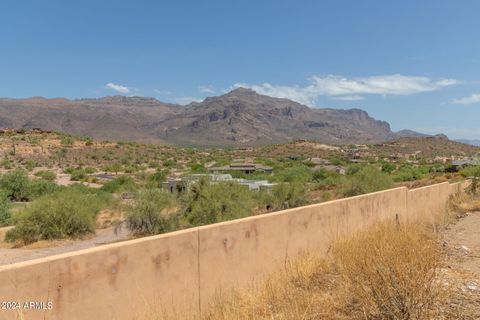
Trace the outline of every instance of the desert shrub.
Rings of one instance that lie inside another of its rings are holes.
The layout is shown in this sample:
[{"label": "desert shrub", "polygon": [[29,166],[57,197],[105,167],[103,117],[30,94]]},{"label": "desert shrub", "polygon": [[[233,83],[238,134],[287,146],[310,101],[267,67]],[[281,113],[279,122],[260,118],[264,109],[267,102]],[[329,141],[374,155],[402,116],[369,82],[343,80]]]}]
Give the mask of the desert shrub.
[{"label": "desert shrub", "polygon": [[8,158],[4,158],[0,163],[0,167],[1,165],[4,169],[8,169],[7,170],[12,168],[12,163]]},{"label": "desert shrub", "polygon": [[417,224],[399,225],[393,222],[381,224],[340,241],[333,246],[333,258],[349,290],[364,310],[366,319],[429,319],[432,311],[442,294],[442,283],[436,278],[441,266],[441,252],[434,235],[426,231],[422,226]]},{"label": "desert shrub", "polygon": [[46,170],[42,170],[35,173],[35,176],[40,178],[44,180],[50,181],[54,181],[56,178],[56,173],[52,171]]},{"label": "desert shrub", "polygon": [[137,186],[132,178],[127,176],[120,176],[112,180],[106,182],[101,188],[103,191],[111,193],[127,191],[133,191],[137,189]]},{"label": "desert shrub", "polygon": [[13,171],[6,173],[0,177],[0,189],[4,190],[9,198],[14,201],[28,201],[29,199],[30,182],[28,178],[27,172],[24,170],[18,169]]},{"label": "desert shrub", "polygon": [[194,226],[209,224],[217,222],[230,220],[247,216],[251,214],[255,203],[251,193],[247,187],[235,183],[229,182],[212,183],[207,179],[202,179],[192,185],[190,189],[183,198],[184,212],[184,217],[187,223]]},{"label": "desert shrub", "polygon": [[204,320],[225,320],[229,319],[244,320],[270,320],[274,319],[287,320],[341,319],[342,320],[351,319],[352,314],[347,318],[335,309],[335,299],[338,300],[342,287],[337,285],[336,278],[331,275],[332,271],[328,261],[312,254],[302,254],[294,259],[286,261],[284,267],[269,276],[265,281],[246,290],[236,290],[223,292],[215,296],[209,309],[205,310]]},{"label": "desert shrub", "polygon": [[73,167],[67,167],[63,169],[63,172],[66,173],[70,174],[76,169]]},{"label": "desert shrub", "polygon": [[7,193],[3,190],[0,190],[0,226],[4,226],[9,224],[10,222],[11,214],[10,210],[11,208],[11,203]]},{"label": "desert shrub", "polygon": [[58,186],[54,183],[50,181],[46,180],[34,180],[29,183],[28,190],[28,196],[29,200],[31,200],[40,197],[44,195],[50,194],[54,192],[58,189]]},{"label": "desert shrub", "polygon": [[323,192],[321,196],[321,200],[324,202],[326,201],[330,201],[332,198],[332,194],[330,192],[326,191],[327,192]]},{"label": "desert shrub", "polygon": [[77,181],[84,180],[87,176],[87,174],[83,168],[76,168],[72,170],[71,171],[71,178],[69,178],[73,181]]},{"label": "desert shrub", "polygon": [[307,166],[302,164],[303,165],[295,165],[291,167],[286,168],[282,170],[275,175],[275,180],[283,182],[310,182],[312,179],[312,172],[311,168]]},{"label": "desert shrub", "polygon": [[307,204],[307,195],[308,189],[304,184],[297,182],[290,183],[281,183],[273,187],[273,191],[269,192],[269,197],[267,197],[267,203],[272,209],[277,210],[298,207]]},{"label": "desert shrub", "polygon": [[163,161],[163,166],[167,168],[169,168],[173,167],[176,163],[177,162],[172,159],[168,159]]},{"label": "desert shrub", "polygon": [[464,177],[468,178],[469,177],[479,177],[480,175],[480,166],[468,166],[460,170],[460,174]]},{"label": "desert shrub", "polygon": [[205,167],[201,164],[199,163],[195,163],[191,165],[190,169],[191,173],[205,173],[206,171]]},{"label": "desert shrub", "polygon": [[[121,163],[114,163],[108,166],[104,167],[104,171],[108,172],[112,172],[116,174],[122,170],[122,166]],[[104,159],[107,160],[112,160],[110,159]]]},{"label": "desert shrub", "polygon": [[166,171],[157,170],[155,173],[149,175],[147,179],[148,179],[147,187],[156,188],[161,187],[162,182],[166,181],[167,173]]},{"label": "desert shrub", "polygon": [[382,172],[388,173],[389,174],[393,172],[396,168],[396,165],[392,163],[386,161],[382,161],[381,163],[382,169],[381,167]]},{"label": "desert shrub", "polygon": [[319,168],[321,169],[314,170],[312,174],[312,182],[315,182],[317,185],[322,186],[326,186],[337,185],[343,183],[345,179],[344,175],[341,174],[337,172],[331,171],[329,171],[323,168]]},{"label": "desert shrub", "polygon": [[66,135],[62,135],[64,136],[61,136],[60,141],[61,145],[68,146],[70,146],[74,144],[74,138],[70,136]]},{"label": "desert shrub", "polygon": [[81,140],[85,141],[85,146],[92,146],[93,144],[93,139],[90,137],[86,137]]},{"label": "desert shrub", "polygon": [[322,168],[319,168],[321,169],[314,170],[312,174],[312,181],[317,183],[322,181],[326,179],[328,174],[328,172],[326,169]]},{"label": "desert shrub", "polygon": [[471,183],[467,190],[470,194],[476,195],[478,191],[480,180],[480,166],[472,166],[464,168],[460,172],[460,174],[464,177],[471,178]]},{"label": "desert shrub", "polygon": [[64,188],[52,194],[40,197],[11,218],[15,227],[7,232],[6,237],[6,241],[20,241],[26,244],[40,240],[57,239],[72,237],[77,237],[95,231],[95,220],[96,214],[108,203],[109,197],[96,191],[91,191],[82,186],[75,186],[68,188]]},{"label": "desert shrub", "polygon": [[86,174],[92,174],[96,172],[97,170],[93,167],[85,167],[85,169],[84,169]]},{"label": "desert shrub", "polygon": [[125,221],[128,229],[135,235],[149,235],[162,233],[174,230],[177,226],[176,219],[176,215],[165,212],[172,204],[172,196],[167,192],[156,189],[149,189],[147,190],[143,190],[138,193],[133,203],[129,208]]},{"label": "desert shrub", "polygon": [[346,185],[345,189],[343,191],[344,196],[351,196],[363,194],[382,190],[390,188],[393,186],[393,182],[391,178],[386,174],[382,172],[373,166],[363,166],[360,170],[349,176]]},{"label": "desert shrub", "polygon": [[25,163],[25,167],[28,171],[32,171],[36,166],[37,168],[37,164],[35,160],[33,159],[27,159]]},{"label": "desert shrub", "polygon": [[423,177],[424,173],[422,168],[417,168],[409,165],[405,165],[401,167],[398,170],[392,174],[394,175],[392,176],[394,181],[413,181],[421,179]]},{"label": "desert shrub", "polygon": [[139,171],[140,167],[138,165],[132,164],[134,165],[129,165],[123,166],[125,167],[123,169],[126,174],[136,173],[135,172]]},{"label": "desert shrub", "polygon": [[333,165],[345,165],[346,163],[347,162],[340,157],[338,156],[331,156],[329,159],[330,163]]}]

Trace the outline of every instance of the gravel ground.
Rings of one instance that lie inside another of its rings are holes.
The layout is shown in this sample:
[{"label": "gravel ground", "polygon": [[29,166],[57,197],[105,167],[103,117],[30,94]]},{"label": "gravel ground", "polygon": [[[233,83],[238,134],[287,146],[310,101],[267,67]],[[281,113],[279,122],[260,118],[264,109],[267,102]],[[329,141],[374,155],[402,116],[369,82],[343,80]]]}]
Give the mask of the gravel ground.
[{"label": "gravel ground", "polygon": [[127,229],[123,228],[119,229],[117,233],[115,231],[115,227],[109,227],[107,228],[97,230],[96,235],[91,238],[83,240],[67,240],[58,242],[54,242],[54,246],[42,248],[0,248],[0,265],[5,265],[39,258],[84,249],[90,248],[109,243],[130,239],[131,237]]}]

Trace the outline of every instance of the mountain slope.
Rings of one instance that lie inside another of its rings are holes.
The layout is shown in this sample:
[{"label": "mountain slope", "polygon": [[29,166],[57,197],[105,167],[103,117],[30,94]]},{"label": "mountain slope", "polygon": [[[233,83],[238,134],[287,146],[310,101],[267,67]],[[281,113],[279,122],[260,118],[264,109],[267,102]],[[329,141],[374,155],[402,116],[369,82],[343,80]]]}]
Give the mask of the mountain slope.
[{"label": "mountain slope", "polygon": [[0,99],[0,127],[17,128],[31,128],[38,127],[43,129],[64,132],[76,135],[85,135],[100,139],[159,141],[159,137],[154,137],[144,128],[157,120],[161,120],[167,113],[176,113],[177,107],[162,103],[154,99],[135,97],[131,98],[116,96],[99,99],[85,99],[77,100],[36,98],[26,99]]},{"label": "mountain slope", "polygon": [[478,139],[456,139],[455,141],[462,143],[476,146],[480,146],[480,140]]},{"label": "mountain slope", "polygon": [[251,90],[239,88],[227,94],[217,97],[208,98],[200,103],[193,103],[185,107],[184,111],[168,117],[159,125],[156,135],[170,141],[180,144],[221,145],[257,145],[284,142],[299,139],[317,140],[326,143],[344,143],[381,141],[390,139],[395,136],[390,130],[388,123],[374,120],[366,112],[356,109],[347,110],[329,109],[313,109],[287,99],[274,98],[258,94]]},{"label": "mountain slope", "polygon": [[152,98],[114,96],[97,99],[82,99],[78,100],[37,98],[23,99],[0,99],[0,127],[21,128],[38,128],[66,132],[77,135],[86,135],[101,139],[169,142],[184,145],[209,145],[218,146],[259,145],[285,142],[297,139],[305,139],[337,144],[348,143],[366,143],[390,140],[398,136],[390,130],[389,123],[372,119],[366,112],[358,109],[343,110],[339,109],[313,109],[287,99],[274,98],[258,94],[251,90],[240,88],[221,96],[207,98],[203,102],[182,106],[164,103]]}]

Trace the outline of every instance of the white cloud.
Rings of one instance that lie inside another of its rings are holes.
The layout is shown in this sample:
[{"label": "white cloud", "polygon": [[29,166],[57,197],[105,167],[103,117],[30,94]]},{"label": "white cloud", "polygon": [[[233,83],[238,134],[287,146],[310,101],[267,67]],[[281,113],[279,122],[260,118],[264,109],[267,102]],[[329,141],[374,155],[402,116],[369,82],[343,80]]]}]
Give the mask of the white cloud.
[{"label": "white cloud", "polygon": [[121,85],[112,83],[108,83],[107,85],[106,83],[106,87],[113,90],[119,92],[117,93],[127,94],[131,92],[131,91],[128,87]]},{"label": "white cloud", "polygon": [[412,76],[406,76],[398,74],[386,75],[357,78],[346,78],[341,76],[331,75],[323,77],[319,76],[314,76],[309,79],[310,84],[306,86],[278,86],[267,83],[259,85],[253,85],[242,83],[235,84],[234,87],[243,87],[250,88],[261,94],[282,98],[287,98],[298,102],[304,104],[312,106],[320,96],[324,96],[337,99],[349,100],[353,97],[360,99],[362,94],[383,95],[410,95],[424,92],[435,91],[447,86],[455,85],[461,83],[457,80],[453,79],[446,79],[434,80],[428,77]]},{"label": "white cloud", "polygon": [[192,102],[199,102],[203,101],[203,99],[195,97],[179,97],[174,99],[174,102],[181,105],[186,105]]},{"label": "white cloud", "polygon": [[452,100],[452,103],[457,104],[467,105],[471,104],[480,103],[480,94],[472,94],[471,96],[457,99]]},{"label": "white cloud", "polygon": [[364,97],[356,95],[352,95],[354,96],[344,96],[332,97],[330,98],[336,100],[349,101],[357,101],[365,99]]},{"label": "white cloud", "polygon": [[201,85],[203,86],[199,86],[198,88],[200,92],[210,94],[214,94],[215,92],[214,88],[212,87],[214,86],[208,85]]}]

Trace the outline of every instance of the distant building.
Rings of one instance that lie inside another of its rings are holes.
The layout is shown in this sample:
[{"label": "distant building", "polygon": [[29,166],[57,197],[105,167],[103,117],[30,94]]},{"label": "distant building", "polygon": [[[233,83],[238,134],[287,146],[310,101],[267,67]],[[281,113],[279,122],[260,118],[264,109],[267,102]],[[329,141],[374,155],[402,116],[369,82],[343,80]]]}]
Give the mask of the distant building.
[{"label": "distant building", "polygon": [[361,157],[361,153],[360,155],[359,149],[354,148],[347,151],[347,158],[352,161],[355,160],[359,160]]},{"label": "distant building", "polygon": [[470,166],[476,166],[480,165],[480,160],[476,158],[463,158],[465,159],[461,159],[452,161],[451,165],[451,169],[448,171],[457,171],[465,167]]},{"label": "distant building", "polygon": [[212,183],[225,182],[231,182],[246,186],[249,190],[253,190],[257,191],[263,189],[269,189],[276,185],[275,183],[271,183],[266,180],[259,180],[237,179],[233,178],[230,174],[191,174],[193,175],[186,176],[182,178],[171,178],[166,181],[162,183],[162,188],[166,189],[171,192],[181,192],[185,191],[188,187],[203,178],[209,179]]},{"label": "distant building", "polygon": [[346,169],[344,167],[332,165],[328,165],[323,167],[324,168],[328,171],[335,172],[344,175],[346,174]]},{"label": "distant building", "polygon": [[161,186],[162,188],[167,190],[172,193],[175,192],[182,192],[186,189],[187,185],[187,184],[184,180],[179,178],[171,177],[166,182],[162,182]]},{"label": "distant building", "polygon": [[90,176],[101,180],[112,180],[118,177],[118,176],[106,173],[99,173],[95,174],[91,174]]},{"label": "distant building", "polygon": [[314,170],[318,170],[323,169],[327,171],[334,172],[344,175],[346,174],[346,168],[340,166],[332,165],[318,165],[313,168]]},{"label": "distant building", "polygon": [[330,161],[326,159],[320,158],[310,158],[306,160],[314,165],[329,165],[330,163]]},{"label": "distant building", "polygon": [[208,168],[208,171],[215,173],[225,172],[232,171],[240,171],[249,174],[255,172],[261,172],[270,173],[273,171],[273,167],[266,166],[252,162],[248,162],[240,160],[234,160],[230,165],[224,166],[214,167]]}]

